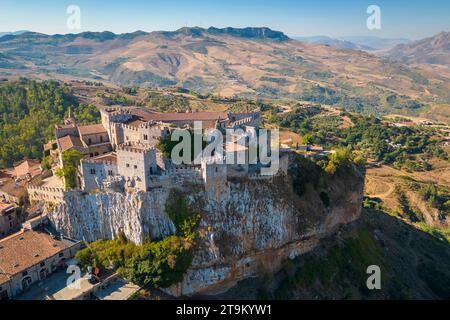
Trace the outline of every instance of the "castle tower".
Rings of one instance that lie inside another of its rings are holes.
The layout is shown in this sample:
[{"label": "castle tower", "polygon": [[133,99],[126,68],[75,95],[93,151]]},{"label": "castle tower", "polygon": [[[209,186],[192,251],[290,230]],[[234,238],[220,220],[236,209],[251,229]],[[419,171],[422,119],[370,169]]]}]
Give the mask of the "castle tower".
[{"label": "castle tower", "polygon": [[226,185],[227,179],[227,166],[225,162],[221,161],[215,157],[210,157],[206,158],[203,158],[201,164],[201,170],[203,179],[205,184],[206,190],[219,187]]},{"label": "castle tower", "polygon": [[144,191],[148,191],[151,183],[151,176],[157,173],[156,149],[143,144],[131,143],[126,143],[118,146],[117,149],[117,164],[118,174],[124,177],[128,183],[128,187]]},{"label": "castle tower", "polygon": [[76,125],[76,120],[72,112],[72,110],[71,106],[69,106],[68,115],[68,116],[64,121],[65,125]]}]

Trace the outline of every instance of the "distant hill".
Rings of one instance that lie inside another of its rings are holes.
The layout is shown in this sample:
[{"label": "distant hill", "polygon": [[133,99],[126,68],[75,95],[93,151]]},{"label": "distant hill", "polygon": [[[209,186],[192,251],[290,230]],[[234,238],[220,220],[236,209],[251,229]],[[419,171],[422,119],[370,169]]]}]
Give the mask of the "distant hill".
[{"label": "distant hill", "polygon": [[392,48],[397,45],[407,43],[411,41],[404,38],[383,38],[372,36],[347,36],[345,37],[340,37],[337,39],[344,41],[348,41],[354,43],[358,45],[367,47],[373,50],[386,50]]},{"label": "distant hill", "polygon": [[312,36],[310,37],[293,37],[293,39],[304,42],[324,44],[325,45],[333,46],[338,48],[347,49],[361,50],[366,51],[371,51],[375,50],[374,48],[364,45],[357,44],[350,41],[337,39],[338,38],[333,38],[326,36]]},{"label": "distant hill", "polygon": [[265,97],[294,99],[342,106],[350,110],[376,113],[397,112],[402,111],[416,113],[424,109],[429,102],[450,103],[450,75],[428,72],[357,50],[313,43],[300,42],[289,38],[284,33],[266,28],[202,28],[196,27],[169,31],[147,32],[140,31],[124,34],[115,34],[111,32],[86,32],[78,34],[51,35],[29,32],[18,35],[10,35],[0,38],[0,77],[23,76],[45,78],[61,78],[65,80],[73,78],[91,79],[129,86],[136,85],[154,87],[181,87],[203,93],[212,93],[223,96]]},{"label": "distant hill", "polygon": [[327,45],[334,46],[339,48],[359,50],[368,51],[373,51],[390,49],[399,44],[409,43],[409,40],[400,38],[398,39],[394,39],[382,38],[370,36],[359,36],[337,37],[336,38],[325,36],[321,36],[301,37],[297,36],[292,38],[301,41],[313,43],[319,43]]},{"label": "distant hill", "polygon": [[410,43],[397,46],[385,53],[385,56],[397,61],[409,64],[431,64],[444,65],[450,68],[450,32],[441,32],[435,36]]},{"label": "distant hill", "polygon": [[11,35],[19,35],[27,32],[29,31],[25,31],[26,30],[22,31],[8,32],[0,32],[0,38],[4,36]]}]

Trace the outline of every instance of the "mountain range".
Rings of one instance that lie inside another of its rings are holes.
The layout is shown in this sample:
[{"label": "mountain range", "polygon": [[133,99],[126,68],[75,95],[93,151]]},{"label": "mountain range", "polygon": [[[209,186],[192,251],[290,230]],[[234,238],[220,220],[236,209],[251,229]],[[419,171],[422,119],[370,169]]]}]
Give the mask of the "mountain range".
[{"label": "mountain range", "polygon": [[[172,31],[142,32],[115,34],[111,32],[86,32],[78,34],[51,35],[29,32],[16,35],[6,35],[0,38],[0,76],[7,78],[22,76],[45,78],[80,79],[89,79],[129,86],[135,85],[157,87],[177,86],[200,92],[214,93],[223,96],[232,96],[284,98],[339,105],[351,110],[381,113],[402,111],[415,113],[425,110],[429,105],[450,103],[450,72],[446,63],[448,56],[448,37],[438,35],[438,40],[430,50],[419,49],[428,45],[419,42],[403,44],[410,54],[406,57],[401,56],[396,48],[376,54],[360,51],[367,46],[361,43],[351,49],[316,43],[301,42],[290,38],[283,33],[266,28],[203,28],[195,27]],[[430,62],[443,62],[439,73],[435,72],[435,65],[421,63]],[[420,53],[435,59],[413,58]]]},{"label": "mountain range", "polygon": [[293,39],[305,42],[318,43],[338,47],[338,48],[349,49],[361,50],[370,52],[371,51],[383,50],[390,49],[400,44],[404,44],[410,42],[408,39],[400,38],[382,38],[371,36],[358,36],[336,37],[336,38],[325,36],[316,36],[304,37],[296,36],[298,37],[293,37]]},{"label": "mountain range", "polygon": [[23,31],[7,32],[0,32],[0,37],[6,36],[9,35],[19,35],[30,31],[27,31],[23,30]]},{"label": "mountain range", "polygon": [[444,65],[450,67],[450,32],[442,32],[434,36],[409,43],[399,45],[386,52],[384,55],[394,60],[409,64],[423,64]]}]

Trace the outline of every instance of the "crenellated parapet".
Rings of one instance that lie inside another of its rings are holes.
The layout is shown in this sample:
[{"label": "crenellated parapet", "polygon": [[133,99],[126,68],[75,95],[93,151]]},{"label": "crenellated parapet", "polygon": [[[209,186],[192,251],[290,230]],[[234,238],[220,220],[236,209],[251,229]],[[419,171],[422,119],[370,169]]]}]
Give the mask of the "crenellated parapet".
[{"label": "crenellated parapet", "polygon": [[33,202],[33,201],[37,202],[42,201],[52,203],[64,203],[65,191],[63,188],[48,187],[42,186],[36,186],[28,185],[27,189],[29,197],[29,200]]},{"label": "crenellated parapet", "polygon": [[130,152],[134,153],[145,154],[156,151],[155,147],[149,146],[150,145],[134,142],[126,142],[128,143],[124,143],[117,146],[117,150],[120,151]]}]

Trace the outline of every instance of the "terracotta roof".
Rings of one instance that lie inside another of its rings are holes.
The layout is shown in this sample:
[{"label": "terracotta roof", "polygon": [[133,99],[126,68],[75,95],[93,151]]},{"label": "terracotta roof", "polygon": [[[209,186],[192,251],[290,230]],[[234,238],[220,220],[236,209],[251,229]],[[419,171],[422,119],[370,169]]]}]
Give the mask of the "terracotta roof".
[{"label": "terracotta roof", "polygon": [[77,127],[74,125],[76,124],[64,124],[60,125],[56,125],[57,128],[62,129],[69,129]]},{"label": "terracotta roof", "polygon": [[44,150],[47,151],[52,149],[53,148],[53,144],[54,145],[58,142],[55,140],[50,140],[49,142],[44,145]]},{"label": "terracotta roof", "polygon": [[98,157],[91,158],[89,159],[90,161],[107,162],[117,163],[117,157],[116,153],[112,152],[110,153],[109,153],[97,156]]},{"label": "terracotta roof", "polygon": [[13,206],[15,205],[13,205],[9,203],[0,202],[0,214],[4,211],[8,210],[15,207]]},{"label": "terracotta roof", "polygon": [[80,139],[80,138],[69,135],[62,138],[59,138],[58,141],[61,151],[62,152],[66,151],[73,148],[83,148],[83,145]]},{"label": "terracotta roof", "polygon": [[8,237],[4,239],[0,240],[0,273],[5,273],[9,275],[14,275],[23,271],[59,253],[68,247],[63,241],[54,239],[49,234],[42,232],[26,230]]},{"label": "terracotta roof", "polygon": [[107,133],[106,129],[104,128],[102,124],[93,124],[95,125],[79,126],[78,128],[80,136],[86,135],[90,135]]},{"label": "terracotta roof", "polygon": [[10,196],[18,198],[25,194],[26,190],[26,184],[24,181],[17,183],[12,180],[11,180],[3,182],[4,183],[0,185],[0,192],[4,192]]},{"label": "terracotta roof", "polygon": [[0,181],[2,181],[4,182],[9,180],[13,178],[14,174],[14,169],[12,168],[13,169],[4,170],[0,170]]},{"label": "terracotta roof", "polygon": [[151,121],[171,122],[174,121],[196,121],[194,120],[203,121],[207,121],[224,120],[228,119],[228,112],[200,112],[178,113],[156,113],[143,109],[138,109],[130,111],[141,120],[146,122]]},{"label": "terracotta roof", "polygon": [[14,167],[15,171],[15,176],[18,177],[24,176],[28,174],[29,174],[33,177],[41,173],[42,172],[40,160],[24,160],[18,164]]}]

